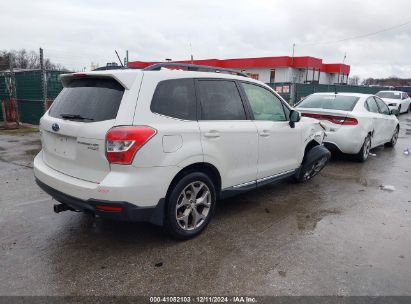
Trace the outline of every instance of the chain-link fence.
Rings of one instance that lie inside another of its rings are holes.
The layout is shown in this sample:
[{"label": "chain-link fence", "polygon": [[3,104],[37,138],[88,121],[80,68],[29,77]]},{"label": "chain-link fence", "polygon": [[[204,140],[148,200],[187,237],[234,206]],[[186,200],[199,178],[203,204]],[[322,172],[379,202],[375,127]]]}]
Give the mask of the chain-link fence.
[{"label": "chain-link fence", "polygon": [[59,75],[67,72],[51,70],[44,71],[40,69],[34,70],[19,70],[0,72],[0,98],[2,109],[0,112],[0,120],[15,123],[19,118],[20,122],[37,125],[41,117],[52,102],[62,89]]}]

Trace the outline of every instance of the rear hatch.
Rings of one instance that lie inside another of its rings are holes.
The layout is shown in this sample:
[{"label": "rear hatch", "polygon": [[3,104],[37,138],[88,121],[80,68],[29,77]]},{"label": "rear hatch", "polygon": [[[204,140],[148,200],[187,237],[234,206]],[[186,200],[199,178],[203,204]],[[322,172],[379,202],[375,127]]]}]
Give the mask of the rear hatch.
[{"label": "rear hatch", "polygon": [[359,122],[353,117],[352,112],[359,98],[355,96],[349,96],[337,94],[314,94],[309,96],[297,105],[297,110],[300,111],[302,116],[314,118],[320,120],[326,128],[326,131],[337,131],[341,126],[348,125],[355,125]]},{"label": "rear hatch", "polygon": [[105,137],[108,130],[115,125],[115,120],[126,88],[114,79],[109,77],[87,77],[78,78],[74,77],[63,82],[65,87],[53,103],[49,111],[41,120],[41,127],[43,150],[43,160],[50,167],[65,174],[81,179],[98,183],[110,172],[110,166],[105,154]]}]

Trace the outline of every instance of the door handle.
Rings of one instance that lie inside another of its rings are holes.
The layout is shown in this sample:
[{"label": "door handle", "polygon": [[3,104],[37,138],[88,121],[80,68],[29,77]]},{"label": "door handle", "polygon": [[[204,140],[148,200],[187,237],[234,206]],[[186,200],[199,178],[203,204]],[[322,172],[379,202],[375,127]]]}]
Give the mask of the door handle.
[{"label": "door handle", "polygon": [[270,136],[270,132],[267,130],[263,130],[260,134],[260,136],[265,137],[266,137]]},{"label": "door handle", "polygon": [[220,137],[220,133],[216,130],[210,130],[210,131],[205,133],[204,136],[208,138],[218,138]]}]

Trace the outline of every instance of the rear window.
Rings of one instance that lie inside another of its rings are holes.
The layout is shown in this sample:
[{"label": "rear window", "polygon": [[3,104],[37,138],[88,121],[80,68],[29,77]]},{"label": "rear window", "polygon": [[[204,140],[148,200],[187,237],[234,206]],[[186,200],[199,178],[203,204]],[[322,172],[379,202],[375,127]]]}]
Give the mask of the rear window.
[{"label": "rear window", "polygon": [[198,82],[198,96],[200,100],[201,108],[201,116],[202,120],[246,120],[246,115],[241,98],[235,82],[223,80],[202,80]]},{"label": "rear window", "polygon": [[333,94],[331,95],[310,95],[299,104],[298,104],[297,108],[316,108],[336,110],[352,111],[360,97],[337,95]]},{"label": "rear window", "polygon": [[54,101],[52,106],[48,114],[53,117],[88,122],[94,122],[115,119],[124,93],[124,88],[118,82],[113,79],[99,78],[83,78],[79,79],[73,79],[68,86],[64,88]]},{"label": "rear window", "polygon": [[381,98],[396,99],[401,99],[401,93],[399,92],[379,92],[375,95]]},{"label": "rear window", "polygon": [[196,100],[194,90],[194,79],[176,79],[174,80],[166,80],[159,83],[155,91],[151,105],[151,111],[155,113],[186,120],[196,120]]}]

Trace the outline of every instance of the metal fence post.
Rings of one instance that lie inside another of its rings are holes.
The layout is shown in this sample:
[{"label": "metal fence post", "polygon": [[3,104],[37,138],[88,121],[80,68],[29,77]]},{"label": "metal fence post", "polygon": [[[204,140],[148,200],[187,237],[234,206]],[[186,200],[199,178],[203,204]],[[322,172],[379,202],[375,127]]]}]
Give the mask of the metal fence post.
[{"label": "metal fence post", "polygon": [[43,49],[41,48],[39,49],[40,53],[40,65],[41,71],[42,89],[43,108],[44,112],[48,111],[47,110],[47,77],[46,70],[44,64],[44,58]]},{"label": "metal fence post", "polygon": [[2,102],[1,100],[2,112],[4,125],[5,129],[7,125],[7,120],[5,108],[6,104],[7,103],[3,100]]},{"label": "metal fence post", "polygon": [[10,92],[9,90],[10,97],[10,103],[12,103],[14,99],[15,103],[16,121],[17,128],[21,127],[20,126],[19,110],[17,96],[16,83],[15,74],[13,68],[13,58],[11,52],[9,55],[9,60],[10,80]]}]

